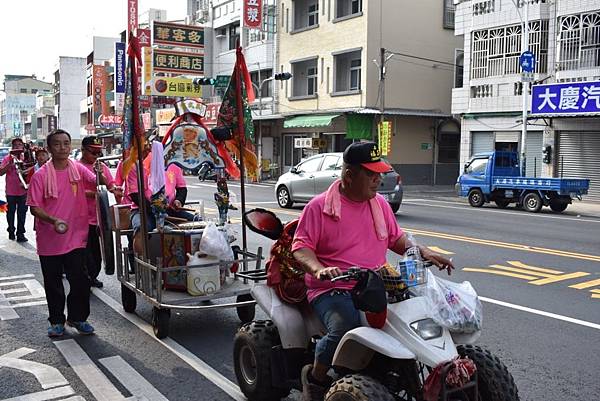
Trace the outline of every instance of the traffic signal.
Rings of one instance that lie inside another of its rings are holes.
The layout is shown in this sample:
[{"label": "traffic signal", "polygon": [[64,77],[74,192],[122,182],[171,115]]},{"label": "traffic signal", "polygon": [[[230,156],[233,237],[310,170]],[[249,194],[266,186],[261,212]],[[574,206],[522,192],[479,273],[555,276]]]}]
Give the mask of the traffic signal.
[{"label": "traffic signal", "polygon": [[552,146],[550,145],[546,145],[548,146],[544,146],[543,151],[543,163],[548,164],[550,164],[552,160],[552,154],[551,156],[552,150]]},{"label": "traffic signal", "polygon": [[283,72],[285,73],[278,73],[274,75],[274,79],[282,81],[283,80],[290,80],[288,79],[292,78],[292,74],[287,72]]},{"label": "traffic signal", "polygon": [[195,78],[192,80],[194,85],[213,85],[216,83],[216,79],[212,78]]}]

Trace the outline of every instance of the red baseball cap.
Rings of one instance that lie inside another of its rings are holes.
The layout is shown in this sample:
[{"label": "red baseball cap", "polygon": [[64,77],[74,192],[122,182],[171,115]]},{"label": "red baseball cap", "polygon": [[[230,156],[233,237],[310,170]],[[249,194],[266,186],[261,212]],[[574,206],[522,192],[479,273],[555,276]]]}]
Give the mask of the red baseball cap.
[{"label": "red baseball cap", "polygon": [[392,167],[385,161],[381,159],[381,155],[377,143],[370,141],[366,141],[364,142],[355,142],[349,145],[345,150],[343,154],[343,158],[344,162],[351,165],[355,165],[359,164],[363,167],[371,171],[378,173],[385,173],[391,171]]}]

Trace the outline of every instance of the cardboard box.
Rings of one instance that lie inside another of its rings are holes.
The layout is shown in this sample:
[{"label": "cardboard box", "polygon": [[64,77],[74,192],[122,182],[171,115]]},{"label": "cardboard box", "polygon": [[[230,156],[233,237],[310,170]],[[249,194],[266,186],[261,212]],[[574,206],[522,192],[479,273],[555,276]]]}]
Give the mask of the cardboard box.
[{"label": "cardboard box", "polygon": [[[188,261],[187,253],[194,254],[198,249],[203,230],[175,230],[161,233],[161,243],[163,267],[186,266]],[[183,269],[178,271],[163,273],[163,284],[165,289],[187,291],[187,279],[186,271]]]}]

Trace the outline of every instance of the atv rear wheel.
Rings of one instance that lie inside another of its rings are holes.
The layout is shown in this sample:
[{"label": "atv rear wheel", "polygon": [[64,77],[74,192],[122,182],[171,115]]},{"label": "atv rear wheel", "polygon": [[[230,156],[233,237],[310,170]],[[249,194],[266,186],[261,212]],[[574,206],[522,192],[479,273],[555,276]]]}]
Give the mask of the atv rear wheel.
[{"label": "atv rear wheel", "polygon": [[359,374],[350,374],[334,382],[325,395],[324,401],[367,401],[371,400],[386,401],[394,401],[395,399],[385,386],[371,377]]},{"label": "atv rear wheel", "polygon": [[234,369],[240,389],[250,401],[274,401],[286,397],[291,390],[273,387],[271,369],[271,349],[280,344],[278,332],[272,321],[255,321],[241,326],[234,339]]},{"label": "atv rear wheel", "polygon": [[495,356],[488,351],[478,346],[466,345],[458,345],[457,350],[461,357],[468,357],[475,363],[477,370],[479,400],[484,401],[519,401],[518,390],[512,376],[504,364]]}]

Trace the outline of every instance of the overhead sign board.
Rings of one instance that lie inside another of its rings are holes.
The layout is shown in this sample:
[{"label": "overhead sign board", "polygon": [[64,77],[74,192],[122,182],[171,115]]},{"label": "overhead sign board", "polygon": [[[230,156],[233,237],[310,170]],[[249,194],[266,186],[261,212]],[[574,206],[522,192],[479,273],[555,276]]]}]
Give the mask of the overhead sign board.
[{"label": "overhead sign board", "polygon": [[98,123],[101,128],[110,129],[115,129],[119,128],[122,124],[123,118],[121,115],[101,115],[98,119]]},{"label": "overhead sign board", "polygon": [[164,109],[156,109],[156,123],[160,125],[161,124],[170,124],[176,115],[176,109],[174,108],[166,108]]},{"label": "overhead sign board", "polygon": [[204,48],[204,28],[202,27],[177,24],[154,21],[153,26],[153,44],[157,44],[184,47]]},{"label": "overhead sign board", "polygon": [[229,75],[217,75],[215,85],[213,85],[217,88],[227,88],[229,84],[231,76]]},{"label": "overhead sign board", "polygon": [[196,53],[176,52],[178,51],[159,49],[153,49],[153,70],[155,71],[176,73],[183,74],[190,74],[202,76],[204,73],[204,55]]},{"label": "overhead sign board", "polygon": [[194,85],[192,79],[185,78],[155,77],[151,87],[153,96],[165,96],[188,97],[198,98],[202,96],[202,89],[200,85]]},{"label": "overhead sign board", "polygon": [[593,82],[575,82],[537,85],[533,85],[532,90],[531,115],[600,115],[600,81]]},{"label": "overhead sign board", "polygon": [[251,28],[260,29],[262,26],[262,0],[244,0],[243,5],[243,14],[244,26]]}]

